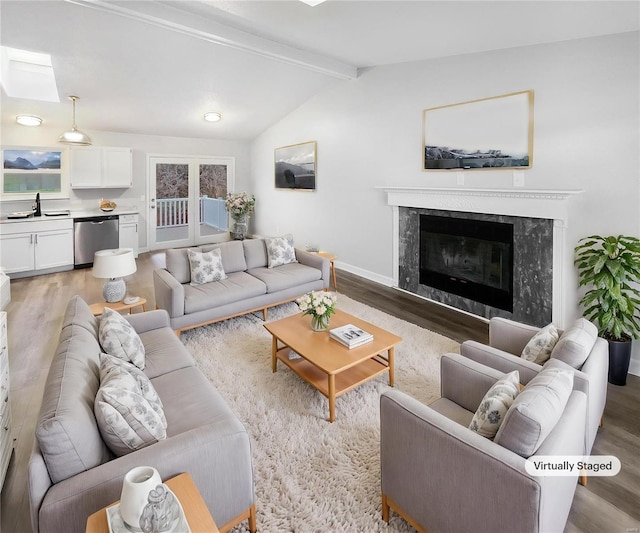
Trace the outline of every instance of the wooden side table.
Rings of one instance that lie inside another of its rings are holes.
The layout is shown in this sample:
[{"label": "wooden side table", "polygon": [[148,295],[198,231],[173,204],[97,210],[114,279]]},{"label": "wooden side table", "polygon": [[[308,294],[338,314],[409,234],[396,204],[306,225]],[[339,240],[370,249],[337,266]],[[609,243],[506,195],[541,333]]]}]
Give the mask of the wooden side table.
[{"label": "wooden side table", "polygon": [[135,307],[141,307],[143,311],[146,311],[146,307],[147,299],[140,297],[137,301],[131,304],[125,304],[123,301],[111,303],[106,302],[102,302],[91,304],[89,307],[94,316],[98,316],[102,314],[105,308],[107,307],[118,312],[125,311],[131,312]]},{"label": "wooden side table", "polygon": [[328,252],[320,251],[318,252],[314,252],[318,255],[329,260],[331,267],[331,274],[334,288],[337,292],[337,286],[335,269],[335,265],[334,263],[337,258],[337,256]]},{"label": "wooden side table", "polygon": [[[190,474],[184,473],[164,482],[178,498],[183,509],[188,523],[192,533],[220,533],[216,525]],[[86,533],[110,533],[109,530],[106,512],[106,508],[119,503],[114,501],[114,503],[98,511],[90,516],[87,521]]]}]

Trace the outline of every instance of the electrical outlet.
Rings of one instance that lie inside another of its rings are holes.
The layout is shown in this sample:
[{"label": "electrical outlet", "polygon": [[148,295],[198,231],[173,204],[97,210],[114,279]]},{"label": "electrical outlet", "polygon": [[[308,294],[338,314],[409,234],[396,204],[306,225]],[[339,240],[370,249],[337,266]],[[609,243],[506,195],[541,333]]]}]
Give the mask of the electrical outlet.
[{"label": "electrical outlet", "polygon": [[514,170],[513,173],[513,186],[516,187],[524,187],[525,183],[524,171],[520,171]]}]

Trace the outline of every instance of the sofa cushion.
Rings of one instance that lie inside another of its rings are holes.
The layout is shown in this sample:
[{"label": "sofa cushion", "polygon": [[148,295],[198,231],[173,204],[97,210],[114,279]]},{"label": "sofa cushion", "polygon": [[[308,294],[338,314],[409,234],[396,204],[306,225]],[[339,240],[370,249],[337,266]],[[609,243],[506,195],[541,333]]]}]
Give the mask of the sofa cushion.
[{"label": "sofa cushion", "polygon": [[180,284],[189,283],[191,280],[190,267],[187,250],[201,251],[201,248],[197,247],[190,247],[192,248],[174,249],[170,249],[165,252],[165,261],[167,270]]},{"label": "sofa cushion", "polygon": [[265,284],[255,277],[245,272],[236,272],[230,274],[226,279],[212,283],[195,286],[184,285],[185,301],[185,314],[211,309],[217,307],[249,298],[261,295],[266,293],[266,288]]},{"label": "sofa cushion", "polygon": [[99,387],[99,358],[101,351],[98,341],[88,330],[80,326],[71,324],[62,330],[59,343],[53,358],[45,385],[39,420],[36,429],[36,438],[46,464],[52,482],[56,483],[108,461],[112,456],[101,437],[94,414],[94,400]]},{"label": "sofa cushion", "polygon": [[100,320],[99,333],[99,341],[104,351],[126,361],[130,361],[136,365],[139,369],[144,369],[145,365],[145,349],[139,336],[132,326],[123,316],[109,308],[105,308]]},{"label": "sofa cushion", "polygon": [[192,286],[219,281],[228,278],[223,267],[221,253],[219,249],[215,249],[207,252],[198,252],[190,250],[187,251],[191,270],[190,274]]},{"label": "sofa cushion", "polygon": [[63,329],[71,324],[80,326],[86,329],[95,336],[96,340],[98,338],[99,324],[99,320],[91,311],[88,305],[80,296],[76,295],[70,299],[66,309],[62,324]]},{"label": "sofa cushion", "polygon": [[178,369],[196,365],[193,358],[171,328],[163,328],[139,333],[145,347],[146,361],[144,373],[151,379],[163,374],[170,373]]},{"label": "sofa cushion", "polygon": [[541,365],[548,360],[559,338],[559,334],[554,324],[550,323],[533,336],[531,340],[527,344],[522,352],[521,357],[524,359]]},{"label": "sofa cushion", "polygon": [[116,456],[121,456],[159,441],[166,439],[166,424],[149,402],[144,398],[136,381],[130,374],[122,369],[117,370],[112,367],[111,371],[103,375],[100,387],[95,398],[95,414],[100,432],[107,445]]},{"label": "sofa cushion", "polygon": [[527,385],[515,399],[494,439],[495,442],[521,456],[527,458],[535,453],[555,426],[562,415],[573,388],[574,372],[555,368],[543,368]]},{"label": "sofa cushion", "polygon": [[245,271],[247,268],[242,241],[239,240],[209,245],[205,245],[201,247],[203,252],[207,252],[215,249],[219,249],[221,253],[223,267],[225,272],[228,274],[234,272]]},{"label": "sofa cushion", "polygon": [[589,355],[598,337],[598,331],[596,326],[584,318],[580,318],[569,328],[561,335],[551,354],[551,358],[556,358],[566,363],[576,369],[580,369]]},{"label": "sofa cushion", "polygon": [[516,370],[509,373],[492,385],[484,396],[479,405],[469,426],[470,429],[489,439],[494,438],[502,423],[508,410],[520,391],[519,386],[519,372]]},{"label": "sofa cushion", "polygon": [[242,241],[247,268],[247,270],[260,267],[266,267],[268,263],[266,247],[264,239],[246,239]]},{"label": "sofa cushion", "polygon": [[293,236],[289,234],[284,236],[264,239],[267,251],[268,268],[272,268],[288,264],[297,262],[293,241]]},{"label": "sofa cushion", "polygon": [[266,285],[268,294],[298,286],[321,279],[322,272],[318,269],[297,263],[291,263],[289,264],[280,266],[276,268],[257,268],[249,270],[248,273],[260,280]]}]

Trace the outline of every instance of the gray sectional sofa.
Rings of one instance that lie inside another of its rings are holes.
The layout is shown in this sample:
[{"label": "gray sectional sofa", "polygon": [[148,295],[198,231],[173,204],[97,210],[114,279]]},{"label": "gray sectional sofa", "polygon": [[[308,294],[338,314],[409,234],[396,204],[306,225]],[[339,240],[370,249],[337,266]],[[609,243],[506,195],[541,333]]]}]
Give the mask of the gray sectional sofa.
[{"label": "gray sectional sofa", "polygon": [[161,309],[126,317],[144,345],[146,363],[144,370],[162,402],[167,423],[166,438],[116,458],[103,441],[94,412],[94,403],[100,384],[100,367],[99,321],[80,297],[76,296],[68,304],[59,340],[45,386],[40,417],[36,430],[36,439],[28,467],[28,482],[33,532],[84,533],[88,516],[103,507],[119,499],[125,474],[135,466],[154,466],[164,481],[186,471],[190,473],[218,526],[224,531],[248,518],[250,530],[255,531],[254,491],[249,437],[244,427],[209,381],[195,366],[193,359],[171,329],[167,313]]},{"label": "gray sectional sofa", "polygon": [[166,267],[154,270],[154,285],[156,306],[168,312],[172,328],[178,332],[224,319],[261,310],[266,321],[268,308],[293,300],[310,291],[326,289],[330,282],[330,261],[316,255],[295,248],[295,262],[269,268],[269,261],[265,239],[248,239],[243,241],[232,241],[189,249],[205,252],[220,249],[226,279],[198,285],[191,285],[191,272],[187,249],[171,249],[166,251]]}]

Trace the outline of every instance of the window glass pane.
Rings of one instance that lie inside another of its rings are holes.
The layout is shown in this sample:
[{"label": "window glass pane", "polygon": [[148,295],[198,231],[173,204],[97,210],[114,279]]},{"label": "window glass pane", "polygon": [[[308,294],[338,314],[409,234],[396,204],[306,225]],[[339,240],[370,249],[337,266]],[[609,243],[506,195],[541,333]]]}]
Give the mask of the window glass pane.
[{"label": "window glass pane", "polygon": [[156,241],[159,242],[176,240],[188,238],[189,230],[189,216],[188,207],[189,187],[188,164],[156,164]]},{"label": "window glass pane", "polygon": [[37,192],[61,192],[61,173],[41,173],[37,172],[31,173],[18,173],[4,172],[4,182],[3,193],[10,193]]},{"label": "window glass pane", "polygon": [[209,164],[200,164],[199,169],[199,209],[200,235],[202,236],[215,234],[227,231],[228,227],[228,215],[224,203],[227,193],[227,165]]}]

